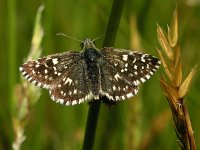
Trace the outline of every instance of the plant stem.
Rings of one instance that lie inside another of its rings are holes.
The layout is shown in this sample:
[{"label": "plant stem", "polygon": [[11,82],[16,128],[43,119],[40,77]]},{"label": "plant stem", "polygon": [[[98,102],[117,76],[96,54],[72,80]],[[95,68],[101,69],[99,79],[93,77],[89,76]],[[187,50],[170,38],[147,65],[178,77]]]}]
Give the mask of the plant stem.
[{"label": "plant stem", "polygon": [[[117,31],[120,21],[122,13],[124,1],[126,0],[113,0],[113,3],[111,12],[108,23],[104,41],[103,43],[103,47],[108,46],[112,46],[114,43]],[[92,150],[93,148],[95,137],[96,130],[99,113],[100,108],[102,99],[101,99],[91,106],[90,104],[88,115],[86,128],[84,140],[83,147],[82,149],[85,150]]]}]

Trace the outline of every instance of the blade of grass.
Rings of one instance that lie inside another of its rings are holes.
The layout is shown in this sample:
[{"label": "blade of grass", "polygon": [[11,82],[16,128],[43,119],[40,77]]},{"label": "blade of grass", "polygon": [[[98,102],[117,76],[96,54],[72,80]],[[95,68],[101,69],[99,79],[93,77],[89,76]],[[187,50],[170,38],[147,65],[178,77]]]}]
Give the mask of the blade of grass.
[{"label": "blade of grass", "polygon": [[[119,25],[122,12],[124,3],[125,0],[114,0],[113,3],[111,13],[109,19],[105,36],[103,44],[103,47],[108,46],[112,46],[114,43],[117,32],[117,30]],[[82,149],[85,150],[92,150],[93,148],[95,137],[96,130],[99,113],[101,102],[103,100],[99,100],[96,104],[90,106],[89,109],[87,121],[85,135]]]}]

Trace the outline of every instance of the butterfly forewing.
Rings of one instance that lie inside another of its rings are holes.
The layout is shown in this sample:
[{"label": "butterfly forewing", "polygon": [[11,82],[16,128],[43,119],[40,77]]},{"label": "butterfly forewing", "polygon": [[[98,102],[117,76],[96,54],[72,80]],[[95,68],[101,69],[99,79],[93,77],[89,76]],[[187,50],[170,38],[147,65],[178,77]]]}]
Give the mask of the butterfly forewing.
[{"label": "butterfly forewing", "polygon": [[46,56],[48,57],[43,57],[36,60],[31,60],[24,64],[20,67],[20,71],[22,72],[23,76],[31,82],[40,87],[43,87],[49,89],[51,85],[52,86],[53,86],[55,81],[63,75],[71,65],[80,59],[79,53],[77,52],[66,52],[64,53],[57,54]]},{"label": "butterfly forewing", "polygon": [[105,60],[112,66],[114,67],[116,71],[114,75],[116,77],[124,79],[128,81],[136,86],[142,82],[144,82],[152,76],[154,72],[158,69],[160,65],[160,61],[156,57],[146,54],[144,54],[140,52],[134,52],[127,50],[121,49],[107,48],[103,48],[101,51],[103,52]]}]

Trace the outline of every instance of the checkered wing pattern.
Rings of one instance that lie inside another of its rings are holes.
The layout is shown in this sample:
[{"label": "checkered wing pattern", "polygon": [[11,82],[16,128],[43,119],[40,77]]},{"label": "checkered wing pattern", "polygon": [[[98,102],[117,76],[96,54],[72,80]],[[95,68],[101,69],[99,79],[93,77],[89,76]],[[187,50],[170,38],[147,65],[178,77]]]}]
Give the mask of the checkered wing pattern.
[{"label": "checkered wing pattern", "polygon": [[160,66],[160,61],[155,57],[148,54],[144,54],[139,52],[134,52],[127,50],[121,49],[117,49],[110,47],[106,47],[98,50],[90,39],[86,39],[86,40],[82,42],[83,46],[83,50],[80,52],[68,52],[51,55],[27,62],[20,67],[20,70],[25,78],[29,81],[37,86],[48,89],[53,100],[59,103],[67,105],[72,105],[79,104],[86,101],[89,102],[94,99],[98,100],[100,96],[106,96],[109,100],[113,102],[126,99],[132,97],[137,94],[138,90],[138,85],[142,82],[144,82],[150,78],[153,74]]},{"label": "checkered wing pattern", "polygon": [[132,97],[137,94],[138,90],[138,85],[148,80],[159,67],[160,66],[160,62],[156,57],[146,54],[144,54],[140,52],[133,52],[128,50],[120,49],[116,49],[109,47],[105,48],[104,48],[100,51],[102,52],[104,57],[103,58],[104,61],[101,62],[101,75],[103,75],[101,79],[101,92],[105,95],[110,99],[115,101],[120,100],[124,100],[128,98]]},{"label": "checkered wing pattern", "polygon": [[40,58],[36,60],[29,61],[21,66],[20,70],[25,78],[35,85],[40,87],[49,89],[51,97],[54,101],[64,104],[68,105],[75,104],[80,100],[82,103],[85,99],[89,98],[89,91],[85,83],[86,82],[85,71],[84,66],[85,66],[84,62],[80,57],[80,53],[76,52],[64,52],[66,53],[61,53],[47,56],[47,57]]}]

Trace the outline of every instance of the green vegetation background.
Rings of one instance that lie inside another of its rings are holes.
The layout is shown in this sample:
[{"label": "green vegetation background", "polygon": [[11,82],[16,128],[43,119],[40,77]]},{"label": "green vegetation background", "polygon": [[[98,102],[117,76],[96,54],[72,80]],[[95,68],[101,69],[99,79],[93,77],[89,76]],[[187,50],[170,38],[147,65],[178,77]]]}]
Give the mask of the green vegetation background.
[{"label": "green vegetation background", "polygon": [[[44,36],[42,44],[42,56],[69,50],[80,50],[80,44],[76,41],[56,35],[56,33],[62,32],[80,39],[88,38],[95,38],[105,33],[105,31],[112,4],[112,0],[57,0],[41,1],[37,0],[31,1],[0,0],[0,69],[0,149],[11,149],[14,138],[12,120],[13,107],[16,94],[14,90],[17,83],[20,83],[20,74],[18,70],[19,67],[27,56],[30,48],[36,12],[41,3],[45,5],[45,9],[42,15],[42,25],[44,29]],[[121,149],[119,150],[134,149],[152,150],[161,149],[165,150],[174,149],[178,149],[178,146],[169,109],[168,104],[160,89],[159,81],[161,68],[150,80],[141,86],[139,94],[131,100],[127,101],[119,102],[116,107],[110,109],[102,105],[98,122],[97,131],[95,142],[94,149],[98,150],[107,149]],[[196,0],[197,3],[191,3],[192,0],[183,1],[165,0],[126,0],[123,14],[115,43],[115,47],[129,49],[135,40],[137,40],[142,51],[158,56],[155,48],[160,46],[157,41],[156,30],[157,23],[164,27],[169,24],[174,10],[177,4],[179,13],[179,39],[185,73],[188,73],[193,66],[199,63],[200,51],[200,3]],[[51,100],[47,90],[42,90],[42,95],[36,104],[29,109],[28,122],[25,131],[26,139],[21,148],[23,150],[34,150],[55,149],[64,150],[81,149],[83,140],[88,108],[88,104],[83,104],[76,106],[68,107],[57,104]],[[186,99],[196,140],[197,149],[200,149],[200,102],[199,98],[200,82],[200,77],[197,70],[197,74]],[[95,43],[99,49],[102,44],[102,38]]]}]

